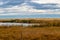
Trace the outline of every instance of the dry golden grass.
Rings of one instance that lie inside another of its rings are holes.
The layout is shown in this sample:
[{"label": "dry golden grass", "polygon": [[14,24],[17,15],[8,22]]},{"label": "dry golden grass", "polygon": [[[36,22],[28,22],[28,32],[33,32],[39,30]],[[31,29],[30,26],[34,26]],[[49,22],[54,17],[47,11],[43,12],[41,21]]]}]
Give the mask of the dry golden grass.
[{"label": "dry golden grass", "polygon": [[12,27],[6,28],[2,27],[4,28],[0,28],[0,40],[60,40],[60,27],[40,27],[42,28],[36,27],[35,28],[29,27],[25,28],[21,27]]},{"label": "dry golden grass", "polygon": [[[58,20],[56,21],[60,20],[60,18],[21,18],[19,19],[0,19],[0,22],[9,22],[13,23],[11,22],[20,23],[24,23],[25,20],[27,24],[28,23],[29,23],[30,20],[30,23],[34,23],[38,22],[36,23],[39,23],[39,21],[51,21]],[[36,21],[36,22],[35,22],[35,21]]]},{"label": "dry golden grass", "polygon": [[[7,22],[15,22],[15,21],[17,22],[18,21],[18,22],[21,22],[22,21],[24,23],[25,22],[29,23],[29,22],[32,21],[31,23],[44,23],[47,24],[46,26],[44,25],[41,26],[41,25],[38,27],[36,26],[36,27],[35,26],[32,26],[32,27],[26,27],[26,28],[22,27],[19,26],[19,27],[18,26],[11,26],[11,27],[7,27],[6,26],[4,27],[2,26],[0,27],[0,40],[60,40],[60,19],[50,19],[50,18],[44,19],[44,18],[40,18],[40,19],[9,19],[9,20],[8,19],[7,20],[2,20],[1,18],[0,22],[4,22],[7,21]],[[55,25],[56,27],[54,27]],[[10,20],[13,20],[13,21]],[[30,21],[27,20],[30,20]],[[16,21],[16,20],[18,20]],[[26,20],[24,21],[24,20]],[[42,27],[42,26],[44,26]],[[22,20],[23,20],[23,21]],[[52,27],[53,26],[53,27]]]},{"label": "dry golden grass", "polygon": [[16,27],[11,27],[13,28],[0,28],[0,39],[3,40],[20,40],[21,38],[21,34],[20,33],[21,29]]},{"label": "dry golden grass", "polygon": [[23,39],[25,40],[29,39],[27,40],[60,40],[60,28],[58,27],[45,27],[41,28],[25,28],[23,32]]}]

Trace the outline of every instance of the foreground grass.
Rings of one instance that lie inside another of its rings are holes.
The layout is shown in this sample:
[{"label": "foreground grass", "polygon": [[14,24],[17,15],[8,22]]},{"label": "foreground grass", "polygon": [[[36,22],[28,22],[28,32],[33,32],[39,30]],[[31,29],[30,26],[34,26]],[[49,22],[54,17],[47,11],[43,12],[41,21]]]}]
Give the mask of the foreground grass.
[{"label": "foreground grass", "polygon": [[19,27],[7,27],[9,28],[0,27],[0,40],[60,40],[60,27],[39,27],[41,28],[37,27],[33,28],[32,27],[28,28],[30,27],[25,28]]}]

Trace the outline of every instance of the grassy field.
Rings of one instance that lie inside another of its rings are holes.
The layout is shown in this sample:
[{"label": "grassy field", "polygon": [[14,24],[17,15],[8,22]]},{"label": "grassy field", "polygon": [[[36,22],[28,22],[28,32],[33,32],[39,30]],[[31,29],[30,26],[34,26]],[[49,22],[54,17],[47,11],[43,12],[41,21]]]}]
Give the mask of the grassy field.
[{"label": "grassy field", "polygon": [[36,28],[29,27],[25,28],[21,27],[6,27],[8,28],[4,27],[0,27],[0,40],[60,40],[60,27],[34,27]]},{"label": "grassy field", "polygon": [[21,26],[17,26],[11,25],[13,26],[6,26],[8,27],[4,26],[0,26],[0,40],[60,40],[60,19],[52,19],[46,18],[48,19],[44,19],[40,18],[42,19],[11,19],[7,20],[9,19],[6,20],[0,19],[0,22],[4,23],[5,22],[10,23],[8,22],[15,23],[39,23],[41,25],[36,25],[25,27],[23,25]]},{"label": "grassy field", "polygon": [[60,18],[31,18],[33,19],[27,18],[28,19],[24,18],[26,19],[22,18],[24,19],[0,19],[0,22],[4,22],[2,23],[6,22],[17,23],[36,23],[47,22],[52,22],[56,21],[60,23],[59,19],[60,21]]}]

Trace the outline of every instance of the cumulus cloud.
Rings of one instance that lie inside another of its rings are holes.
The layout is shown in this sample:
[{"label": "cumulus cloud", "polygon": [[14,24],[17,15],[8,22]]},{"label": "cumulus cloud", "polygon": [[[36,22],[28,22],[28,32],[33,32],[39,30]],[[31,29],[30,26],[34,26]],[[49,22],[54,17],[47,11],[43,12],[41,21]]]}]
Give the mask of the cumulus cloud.
[{"label": "cumulus cloud", "polygon": [[47,12],[44,10],[38,10],[33,8],[33,6],[29,6],[24,3],[24,4],[16,6],[15,6],[8,8],[0,8],[0,15],[35,15],[35,12],[37,15],[38,11],[40,13]]},{"label": "cumulus cloud", "polygon": [[3,5],[4,3],[5,2],[0,2],[0,5]]},{"label": "cumulus cloud", "polygon": [[[7,1],[7,2],[5,1],[5,3],[3,2],[0,3],[0,5],[4,5],[0,7],[0,15],[37,15],[37,14],[60,14],[60,5],[59,2],[58,2],[59,0],[58,1],[56,0],[58,4],[55,4],[56,2],[53,0],[54,2],[52,3],[52,0],[51,1],[46,0],[44,1],[44,0],[26,0],[24,1],[24,0],[21,0],[21,1],[19,0],[16,1],[15,0],[9,0],[9,1]],[[53,4],[47,4],[47,3],[49,3],[49,2]],[[12,1],[14,1],[13,3]],[[5,6],[4,8],[3,6]],[[41,2],[40,2],[41,1]],[[46,1],[46,2],[45,1]],[[40,4],[41,3],[41,4]],[[44,4],[43,3],[44,3]],[[46,4],[45,4],[46,3]],[[6,7],[7,6],[7,7]],[[2,8],[1,8],[2,7]]]},{"label": "cumulus cloud", "polygon": [[0,6],[4,5],[8,3],[8,1],[5,2],[1,1],[0,4]]},{"label": "cumulus cloud", "polygon": [[60,4],[60,0],[30,0],[33,2],[41,4],[51,3],[55,3]]}]

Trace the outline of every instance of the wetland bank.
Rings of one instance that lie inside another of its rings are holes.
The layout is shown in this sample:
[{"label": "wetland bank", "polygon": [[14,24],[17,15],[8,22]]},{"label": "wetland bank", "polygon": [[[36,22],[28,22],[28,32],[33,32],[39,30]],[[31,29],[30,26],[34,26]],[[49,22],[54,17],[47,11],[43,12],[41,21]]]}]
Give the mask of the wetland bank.
[{"label": "wetland bank", "polygon": [[[13,20],[11,19],[11,20],[0,20],[0,23],[10,23],[10,24],[12,23],[13,24],[13,23],[18,23],[19,25],[10,25],[10,26],[4,26],[2,25],[2,26],[0,26],[0,40],[60,40],[60,19],[14,19]],[[39,24],[39,25],[33,25],[31,26],[30,25],[26,27],[26,25],[25,25],[25,27],[23,25],[22,26],[19,23],[26,23],[26,24]],[[5,24],[8,25],[8,24]],[[0,25],[1,25],[1,24]],[[43,25],[42,25],[43,24]]]}]

